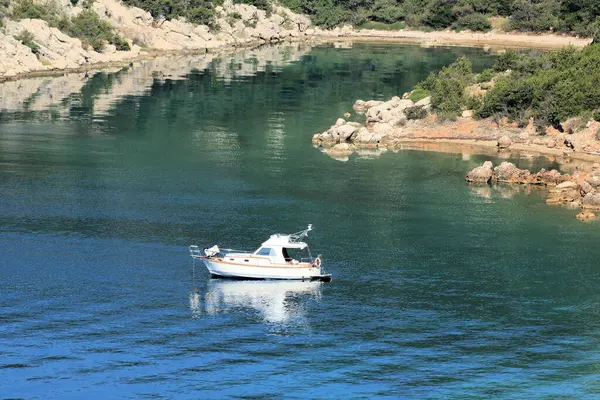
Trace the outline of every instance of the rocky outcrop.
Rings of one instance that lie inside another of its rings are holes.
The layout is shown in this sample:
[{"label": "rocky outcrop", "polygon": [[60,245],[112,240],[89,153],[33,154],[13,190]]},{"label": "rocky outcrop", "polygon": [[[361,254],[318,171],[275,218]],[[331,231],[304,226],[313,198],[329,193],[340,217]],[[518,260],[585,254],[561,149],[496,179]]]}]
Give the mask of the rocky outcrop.
[{"label": "rocky outcrop", "polygon": [[[76,68],[97,63],[105,63],[121,61],[137,57],[140,52],[140,47],[131,43],[131,51],[117,51],[113,45],[107,45],[105,51],[101,53],[90,49],[84,49],[79,39],[70,37],[56,28],[50,27],[47,22],[35,19],[24,19],[20,21],[6,20],[5,33],[0,35],[0,73],[0,77],[8,77],[35,71],[59,70]],[[13,38],[25,30],[29,31],[33,36],[33,40],[38,47],[37,56],[30,49]]]},{"label": "rocky outcrop", "polygon": [[[555,170],[547,171],[543,169],[535,174],[525,169],[520,169],[510,162],[503,162],[498,166],[492,169],[491,161],[486,161],[483,165],[475,168],[468,172],[465,178],[466,182],[481,183],[503,182],[510,183],[544,185],[549,187],[546,204],[560,204],[575,208],[581,207],[585,210],[600,210],[600,192],[587,182],[590,177],[584,172],[576,171],[573,175],[561,174]],[[583,221],[595,220],[596,216],[592,213],[585,213],[578,214],[577,218]],[[600,173],[600,170],[596,169],[591,174]]]},{"label": "rocky outcrop", "polygon": [[375,147],[383,149],[396,144],[399,138],[403,136],[404,129],[414,121],[409,120],[409,112],[421,108],[427,116],[431,108],[431,98],[427,97],[415,103],[411,100],[395,96],[390,100],[385,102],[373,100],[369,101],[357,100],[353,106],[354,110],[361,114],[365,114],[367,123],[365,127],[357,122],[350,122],[340,119],[325,132],[313,135],[312,141],[315,146],[323,148],[329,154],[327,148],[344,142],[352,143],[351,149],[367,148],[371,149]]},{"label": "rocky outcrop", "polygon": [[215,9],[217,16],[216,25],[220,28],[212,32],[207,26],[191,24],[182,19],[155,21],[149,13],[134,7],[127,7],[115,0],[97,0],[94,4],[94,8],[101,17],[107,20],[126,37],[148,48],[166,50],[177,50],[208,49],[228,45],[237,45],[257,41],[268,42],[279,41],[287,38],[304,36],[306,31],[310,26],[310,21],[307,17],[295,13],[283,7],[276,6],[271,14],[267,16],[266,12],[245,4],[234,4],[229,0]]},{"label": "rocky outcrop", "polygon": [[415,105],[410,99],[402,99],[396,96],[391,99],[391,100],[372,107],[368,108],[366,112],[366,117],[367,123],[375,123],[380,122],[387,123],[391,125],[403,125],[407,120],[404,110]]},{"label": "rocky outcrop", "polygon": [[546,201],[547,204],[563,204],[572,203],[581,200],[581,192],[580,188],[578,184],[572,181],[566,181],[561,183],[552,189],[549,190],[548,197]]},{"label": "rocky outcrop", "polygon": [[486,161],[481,167],[477,167],[472,170],[466,175],[466,179],[468,182],[479,183],[489,183],[491,180],[494,172],[492,168],[493,166],[492,162]]},{"label": "rocky outcrop", "polygon": [[325,143],[333,145],[341,143],[350,142],[354,136],[357,136],[361,127],[360,123],[348,122],[341,118],[339,118],[334,125],[332,125],[325,133],[313,135],[313,143]]},{"label": "rocky outcrop", "polygon": [[33,70],[39,70],[44,68],[44,66],[32,52],[31,49],[25,46],[20,42],[14,39],[12,36],[3,34],[0,30],[0,76],[13,76],[29,72]]},{"label": "rocky outcrop", "polygon": [[582,208],[592,210],[600,210],[600,192],[590,192],[585,195],[582,200]]}]

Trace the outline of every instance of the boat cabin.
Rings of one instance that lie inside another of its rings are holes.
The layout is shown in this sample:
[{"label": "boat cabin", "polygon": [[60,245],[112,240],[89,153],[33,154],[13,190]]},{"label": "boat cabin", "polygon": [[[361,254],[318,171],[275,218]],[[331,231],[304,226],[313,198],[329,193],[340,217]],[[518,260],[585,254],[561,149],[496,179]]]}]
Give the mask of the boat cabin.
[{"label": "boat cabin", "polygon": [[260,246],[253,254],[253,256],[260,257],[267,257],[275,262],[289,262],[294,263],[303,261],[302,258],[298,259],[301,251],[307,249],[307,254],[303,257],[305,261],[311,258],[308,250],[308,246],[306,243],[294,240],[295,239],[292,235],[278,234],[269,236],[271,237]]}]

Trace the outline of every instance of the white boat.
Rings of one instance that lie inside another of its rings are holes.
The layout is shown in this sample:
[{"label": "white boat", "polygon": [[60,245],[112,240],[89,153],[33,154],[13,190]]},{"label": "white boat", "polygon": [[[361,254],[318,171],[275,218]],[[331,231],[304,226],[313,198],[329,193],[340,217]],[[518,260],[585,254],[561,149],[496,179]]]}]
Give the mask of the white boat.
[{"label": "white boat", "polygon": [[[308,225],[307,229],[291,234],[274,234],[256,250],[252,252],[246,252],[229,249],[220,249],[216,246],[205,248],[203,254],[198,246],[193,245],[189,247],[191,258],[202,260],[213,277],[226,278],[251,279],[313,280],[331,281],[331,274],[323,274],[320,256],[313,258],[307,244],[300,240],[308,236],[308,232],[312,230],[312,225]],[[302,251],[306,257],[300,257]]]}]

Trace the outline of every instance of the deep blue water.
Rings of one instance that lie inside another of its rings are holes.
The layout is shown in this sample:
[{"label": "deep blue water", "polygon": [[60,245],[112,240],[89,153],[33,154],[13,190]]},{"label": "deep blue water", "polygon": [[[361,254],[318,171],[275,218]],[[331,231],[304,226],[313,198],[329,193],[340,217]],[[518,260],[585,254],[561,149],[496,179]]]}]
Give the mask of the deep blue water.
[{"label": "deep blue water", "polygon": [[[519,186],[482,187],[465,185],[463,174],[489,157],[407,151],[371,158],[351,157],[347,163],[335,161],[311,146],[311,136],[326,129],[358,99],[388,98],[408,90],[418,81],[464,53],[479,71],[494,60],[477,49],[444,48],[428,49],[395,45],[358,44],[349,50],[329,47],[258,50],[208,61],[196,57],[170,60],[170,68],[150,62],[117,72],[22,81],[19,91],[7,85],[2,93],[30,93],[0,109],[0,398],[55,399],[118,398],[600,398],[600,281],[598,224],[580,224],[573,210],[545,206],[542,191]],[[309,240],[314,254],[322,254],[327,271],[335,275],[332,283],[223,281],[211,279],[202,265],[193,265],[186,246],[192,244],[254,249],[273,232],[296,232],[311,222],[316,227]],[[535,168],[550,164],[538,158]]]}]

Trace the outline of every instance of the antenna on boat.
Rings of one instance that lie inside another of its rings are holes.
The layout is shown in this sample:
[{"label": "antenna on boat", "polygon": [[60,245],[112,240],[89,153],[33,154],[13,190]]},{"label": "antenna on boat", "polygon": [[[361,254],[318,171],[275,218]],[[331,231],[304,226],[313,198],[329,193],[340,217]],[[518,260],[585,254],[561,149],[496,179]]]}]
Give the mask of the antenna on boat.
[{"label": "antenna on boat", "polygon": [[296,242],[303,238],[304,237],[308,237],[308,232],[312,230],[312,224],[309,224],[307,228],[307,229],[294,233],[293,233],[289,235],[291,243],[292,242]]}]

